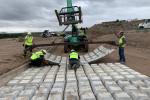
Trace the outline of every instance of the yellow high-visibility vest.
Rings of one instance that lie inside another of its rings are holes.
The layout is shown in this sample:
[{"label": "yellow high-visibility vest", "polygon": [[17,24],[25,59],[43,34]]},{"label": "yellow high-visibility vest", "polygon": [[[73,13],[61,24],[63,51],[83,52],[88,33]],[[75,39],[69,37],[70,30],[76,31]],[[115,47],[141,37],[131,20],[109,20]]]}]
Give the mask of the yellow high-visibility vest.
[{"label": "yellow high-visibility vest", "polygon": [[40,58],[41,55],[44,55],[42,51],[39,51],[31,54],[33,55],[29,58],[32,60],[35,60],[39,58]]},{"label": "yellow high-visibility vest", "polygon": [[33,46],[33,37],[28,35],[25,37],[25,45],[31,46],[32,44]]},{"label": "yellow high-visibility vest", "polygon": [[79,53],[74,52],[70,53],[70,59],[78,59],[78,54]]},{"label": "yellow high-visibility vest", "polygon": [[125,47],[125,42],[122,40],[125,39],[125,36],[123,36],[119,38],[119,47]]}]

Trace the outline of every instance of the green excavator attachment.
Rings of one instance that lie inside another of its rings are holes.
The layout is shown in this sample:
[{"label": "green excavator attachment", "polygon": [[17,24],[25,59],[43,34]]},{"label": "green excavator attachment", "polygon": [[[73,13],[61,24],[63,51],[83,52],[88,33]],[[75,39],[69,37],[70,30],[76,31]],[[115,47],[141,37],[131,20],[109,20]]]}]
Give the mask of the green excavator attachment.
[{"label": "green excavator attachment", "polygon": [[82,14],[81,7],[75,6],[72,5],[72,0],[67,0],[67,7],[63,7],[60,11],[55,10],[56,15],[59,23],[59,25],[68,25],[82,23]]}]

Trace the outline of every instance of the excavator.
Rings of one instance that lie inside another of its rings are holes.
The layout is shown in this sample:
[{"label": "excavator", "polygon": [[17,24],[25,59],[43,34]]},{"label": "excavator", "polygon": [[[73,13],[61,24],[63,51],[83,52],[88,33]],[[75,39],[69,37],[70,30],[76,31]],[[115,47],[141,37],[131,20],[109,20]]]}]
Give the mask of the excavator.
[{"label": "excavator", "polygon": [[62,26],[63,25],[67,27],[62,31],[65,32],[68,27],[71,26],[72,29],[70,33],[69,31],[69,34],[65,33],[64,42],[58,43],[52,42],[54,43],[48,44],[39,44],[33,45],[33,48],[47,46],[53,46],[64,45],[64,52],[66,53],[70,51],[70,49],[73,49],[77,51],[81,50],[85,50],[83,51],[88,52],[89,46],[87,45],[92,44],[105,44],[103,43],[115,45],[115,42],[113,41],[89,41],[87,37],[86,30],[88,28],[79,28],[78,29],[77,24],[81,24],[83,22],[82,18],[82,14],[81,7],[77,6],[73,6],[72,4],[72,0],[67,0],[67,7],[63,7],[60,11],[55,10],[56,15],[60,26]]},{"label": "excavator", "polygon": [[70,26],[72,27],[72,29],[70,33],[65,35],[64,40],[65,45],[64,46],[64,52],[66,53],[70,51],[71,49],[80,50],[87,52],[88,52],[88,44],[85,43],[89,41],[88,40],[86,34],[86,28],[80,28],[80,30],[77,26],[77,24],[79,24],[83,22],[82,19],[82,14],[81,7],[77,6],[73,6],[72,4],[72,0],[67,0],[67,7],[63,7],[60,11],[55,10],[56,15],[60,26],[64,25],[66,26],[65,30],[66,29]]}]

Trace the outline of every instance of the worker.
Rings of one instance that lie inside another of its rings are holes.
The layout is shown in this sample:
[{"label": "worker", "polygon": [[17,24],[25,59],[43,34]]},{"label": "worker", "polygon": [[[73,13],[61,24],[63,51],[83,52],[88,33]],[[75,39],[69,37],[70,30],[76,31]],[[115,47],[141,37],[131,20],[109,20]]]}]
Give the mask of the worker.
[{"label": "worker", "polygon": [[120,59],[119,59],[121,64],[122,62],[124,64],[126,60],[125,57],[124,49],[126,44],[126,41],[125,36],[123,31],[122,31],[117,34],[116,35],[119,39],[118,43],[119,41],[119,55]]},{"label": "worker", "polygon": [[[73,49],[72,49],[69,55],[69,63],[71,70],[73,67],[77,67],[78,69],[79,65],[79,61],[80,57],[78,53]],[[77,66],[74,66],[75,63]]]},{"label": "worker", "polygon": [[26,56],[27,52],[28,51],[32,52],[33,41],[33,37],[31,33],[32,32],[28,32],[25,38],[25,40],[23,46],[25,47],[24,50],[24,56]]},{"label": "worker", "polygon": [[84,28],[80,28],[78,31],[79,33],[79,37],[80,41],[84,41],[85,37],[86,39],[86,33],[85,35],[86,32]]},{"label": "worker", "polygon": [[45,50],[41,50],[39,51],[38,51],[34,53],[33,52],[30,58],[31,62],[30,65],[35,66],[41,66],[45,61],[44,55],[48,52]]}]

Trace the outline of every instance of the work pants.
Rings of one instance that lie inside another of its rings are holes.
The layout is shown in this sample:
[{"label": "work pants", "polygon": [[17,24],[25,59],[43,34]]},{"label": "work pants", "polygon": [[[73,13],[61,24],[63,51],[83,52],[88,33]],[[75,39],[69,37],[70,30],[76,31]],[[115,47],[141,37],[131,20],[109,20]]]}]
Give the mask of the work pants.
[{"label": "work pants", "polygon": [[123,63],[127,60],[125,58],[124,47],[119,47],[119,52],[120,62]]}]

